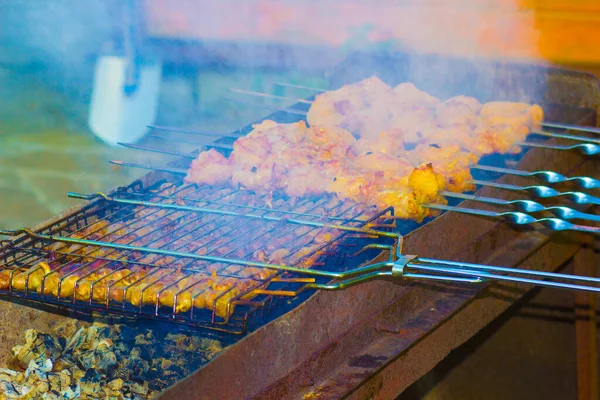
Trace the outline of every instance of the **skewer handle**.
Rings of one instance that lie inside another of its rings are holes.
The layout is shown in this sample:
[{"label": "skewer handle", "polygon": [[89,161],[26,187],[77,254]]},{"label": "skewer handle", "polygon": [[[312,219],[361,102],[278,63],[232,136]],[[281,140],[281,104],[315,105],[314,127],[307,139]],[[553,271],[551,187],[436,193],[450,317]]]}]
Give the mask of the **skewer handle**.
[{"label": "skewer handle", "polygon": [[584,155],[593,156],[600,154],[600,145],[590,143],[586,143],[570,146],[550,145],[541,143],[529,142],[519,142],[518,145],[520,146],[542,148],[554,150],[571,151],[578,151]]},{"label": "skewer handle", "polygon": [[527,225],[539,223],[554,231],[572,231],[583,232],[593,234],[600,234],[600,228],[574,224],[557,218],[536,218],[527,214],[519,212],[504,212],[500,213],[491,211],[457,207],[437,204],[423,204],[424,207],[441,210],[457,212],[466,214],[506,219],[512,223],[519,225]]},{"label": "skewer handle", "polygon": [[534,130],[530,132],[532,134],[544,136],[564,139],[582,142],[587,143],[596,143],[596,144],[600,143],[600,139],[596,139],[583,136],[579,136],[550,132]]},{"label": "skewer handle", "polygon": [[547,207],[537,202],[530,200],[508,200],[463,194],[455,193],[444,191],[441,195],[448,197],[458,198],[491,204],[510,206],[514,206],[527,213],[533,213],[546,211],[556,215],[564,220],[578,219],[587,221],[600,222],[600,215],[584,213],[568,207],[560,206],[551,206]]},{"label": "skewer handle", "polygon": [[545,186],[540,185],[526,186],[521,186],[490,181],[472,180],[471,182],[477,185],[494,187],[514,191],[525,191],[536,197],[542,198],[565,197],[576,204],[583,205],[600,205],[600,197],[593,196],[582,192],[575,191],[565,192],[561,192],[555,189]]},{"label": "skewer handle", "polygon": [[592,127],[576,125],[558,123],[550,122],[545,122],[540,125],[549,128],[554,128],[571,130],[591,133],[600,134],[600,128],[596,127]]},{"label": "skewer handle", "polygon": [[[456,262],[449,266],[443,261],[430,259],[416,259],[417,261],[409,262],[405,268],[408,270],[416,270],[418,274],[407,273],[403,275],[408,278],[427,279],[437,278],[439,280],[444,280],[449,276],[451,277],[450,281],[456,281],[456,278],[471,279],[475,278],[482,282],[487,280],[502,281],[530,284],[540,286],[583,291],[596,292],[600,292],[600,287],[590,285],[575,283],[570,283],[567,281],[580,281],[600,284],[600,279],[588,277],[564,274],[548,273],[537,271],[530,271],[511,268],[496,267],[483,265],[467,264]],[[527,275],[533,275],[544,279],[529,278]],[[502,274],[492,272],[495,270],[501,270]]]},{"label": "skewer handle", "polygon": [[571,182],[579,186],[584,189],[593,189],[600,188],[600,180],[585,176],[567,177],[556,172],[547,170],[535,171],[532,172],[506,168],[502,168],[489,166],[475,165],[470,168],[480,170],[512,175],[527,177],[536,177],[541,179],[550,184],[553,184],[565,182]]}]

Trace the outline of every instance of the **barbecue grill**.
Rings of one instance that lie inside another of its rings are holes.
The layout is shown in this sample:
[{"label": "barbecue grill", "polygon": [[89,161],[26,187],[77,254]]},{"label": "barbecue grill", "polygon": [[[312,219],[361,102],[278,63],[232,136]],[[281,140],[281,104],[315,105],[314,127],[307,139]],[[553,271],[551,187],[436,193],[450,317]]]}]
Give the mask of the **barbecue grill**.
[{"label": "barbecue grill", "polygon": [[[380,210],[326,196],[294,202],[280,195],[270,198],[226,187],[195,188],[181,183],[181,168],[188,166],[189,156],[162,167],[130,185],[107,193],[69,195],[90,201],[34,228],[1,232],[16,238],[2,242],[0,264],[10,269],[10,280],[27,269],[23,292],[8,287],[3,297],[85,314],[97,312],[126,317],[140,317],[186,325],[219,335],[238,336],[220,356],[164,393],[185,398],[203,397],[197,393],[211,393],[211,397],[233,398],[240,392],[268,398],[294,397],[301,393],[317,393],[324,398],[351,394],[358,398],[377,389],[365,381],[387,380],[382,399],[400,391],[435,364],[450,349],[463,342],[527,291],[531,284],[552,285],[544,271],[553,271],[565,264],[585,241],[577,232],[567,234],[550,229],[517,229],[506,221],[450,212],[420,225],[394,218],[393,209]],[[549,68],[443,59],[356,54],[331,72],[332,88],[376,74],[392,84],[409,79],[439,98],[460,93],[484,100],[499,99],[542,103],[549,121],[582,125],[595,125],[599,97],[597,81],[591,76]],[[534,148],[517,156],[493,156],[481,162],[498,168],[513,167],[526,171],[551,170],[569,176],[597,176],[597,162],[578,152],[557,151],[550,146],[569,146],[569,139],[554,137],[544,141],[544,148]],[[208,307],[179,311],[177,298],[185,291],[192,291],[192,305],[204,292],[202,282],[213,277],[251,282],[241,291],[225,290],[214,297]],[[480,198],[519,200],[499,188],[487,186],[459,206],[492,216],[498,210],[480,204]],[[44,293],[54,272],[46,273],[40,292],[27,289],[41,261],[54,263],[53,270],[64,273],[55,293]],[[110,268],[112,272],[88,285],[67,290],[68,277],[81,273],[90,277],[98,268]],[[267,118],[281,122],[298,121],[306,107],[305,101],[288,108],[282,108]],[[432,356],[390,383],[387,377],[432,345]],[[213,146],[225,149],[235,138],[252,130],[250,126],[219,139]],[[253,368],[236,369],[236,385],[230,385],[232,364],[252,359]],[[594,288],[586,284],[594,279],[566,277],[572,288]],[[364,355],[386,361],[348,364],[347,359]],[[125,292],[136,286],[141,300],[127,303]],[[498,180],[505,185],[519,185],[519,179],[507,173]],[[519,273],[516,266],[529,275],[512,283],[505,273]],[[473,176],[489,181],[495,172],[481,169]],[[282,260],[269,260],[267,255],[282,248],[286,252]],[[480,285],[487,277],[507,281],[502,284]],[[164,296],[175,287],[170,307],[165,306]],[[266,278],[255,272],[263,268],[274,272]],[[428,72],[410,68],[414,64],[430,66]],[[119,285],[129,274],[136,278],[125,286]],[[100,230],[99,221],[108,221],[108,232]],[[373,281],[374,277],[393,278],[393,282]],[[440,342],[435,338],[443,334],[453,338]],[[454,71],[450,75],[430,73],[443,70]],[[267,260],[255,261],[262,250]],[[144,301],[144,293],[150,293],[150,301]],[[455,207],[462,198],[449,202]]]}]

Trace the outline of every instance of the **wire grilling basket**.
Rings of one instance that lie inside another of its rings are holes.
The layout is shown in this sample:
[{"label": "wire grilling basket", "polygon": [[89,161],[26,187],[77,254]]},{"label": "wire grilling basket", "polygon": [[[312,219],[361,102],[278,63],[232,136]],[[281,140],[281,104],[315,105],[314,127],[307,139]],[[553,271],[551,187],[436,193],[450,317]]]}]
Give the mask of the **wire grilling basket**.
[{"label": "wire grilling basket", "polygon": [[[117,190],[111,197],[71,195],[95,200],[74,215],[58,221],[40,231],[22,230],[1,232],[10,235],[20,235],[13,241],[5,241],[0,253],[0,284],[3,294],[86,311],[93,310],[131,316],[144,316],[235,333],[244,333],[258,310],[262,313],[278,306],[277,299],[283,297],[292,298],[303,285],[327,278],[294,276],[283,268],[268,269],[269,261],[289,265],[291,271],[312,266],[339,270],[343,259],[355,251],[359,241],[377,241],[379,233],[369,235],[358,229],[390,211],[363,210],[357,204],[343,203],[330,197],[289,204],[282,198],[265,199],[229,188],[206,188],[198,190],[189,186],[165,185],[144,191],[139,183]],[[333,244],[346,250],[332,251]]]},{"label": "wire grilling basket", "polygon": [[600,280],[594,278],[422,258],[402,254],[402,237],[394,232],[396,227],[392,208],[382,211],[329,197],[293,202],[281,197],[270,198],[230,188],[196,187],[168,183],[145,190],[139,182],[108,195],[99,193],[89,195],[70,193],[71,197],[89,200],[89,204],[76,213],[38,231],[26,229],[0,232],[17,238],[5,242],[0,252],[0,288],[4,296],[23,298],[81,312],[99,312],[124,316],[152,318],[230,333],[243,334],[252,326],[292,307],[316,289],[337,290],[378,278],[432,280],[456,283],[481,283],[487,280],[500,280],[579,290],[600,291],[596,285]]}]

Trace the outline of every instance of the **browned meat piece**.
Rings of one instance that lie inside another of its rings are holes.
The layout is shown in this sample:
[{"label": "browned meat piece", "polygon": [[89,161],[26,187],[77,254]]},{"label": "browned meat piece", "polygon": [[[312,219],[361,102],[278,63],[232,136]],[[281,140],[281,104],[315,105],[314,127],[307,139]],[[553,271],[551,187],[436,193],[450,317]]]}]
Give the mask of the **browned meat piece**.
[{"label": "browned meat piece", "polygon": [[307,120],[310,126],[319,126],[328,127],[339,126],[352,131],[357,128],[352,123],[352,118],[348,119],[348,117],[364,108],[369,107],[371,102],[375,101],[381,96],[391,92],[391,88],[376,77],[372,77],[351,85],[347,85],[337,90],[317,95],[307,115]]},{"label": "browned meat piece", "polygon": [[446,100],[438,105],[436,108],[436,117],[438,124],[442,127],[447,127],[458,126],[472,129],[477,123],[481,105],[477,99],[465,96],[456,96]]},{"label": "browned meat piece", "polygon": [[199,185],[204,184],[212,185],[229,181],[233,172],[233,167],[232,162],[214,149],[209,150],[201,153],[196,159],[192,161],[190,168],[186,177],[185,176],[185,181],[189,183],[194,183]]}]

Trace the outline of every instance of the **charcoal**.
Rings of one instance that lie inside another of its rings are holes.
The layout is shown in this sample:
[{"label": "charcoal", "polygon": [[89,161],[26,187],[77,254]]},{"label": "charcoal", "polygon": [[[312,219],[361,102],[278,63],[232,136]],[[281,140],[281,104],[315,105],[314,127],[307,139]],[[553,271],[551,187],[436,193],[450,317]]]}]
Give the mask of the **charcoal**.
[{"label": "charcoal", "polygon": [[170,332],[165,329],[135,329],[122,325],[95,324],[83,328],[80,323],[71,322],[54,328],[52,334],[31,330],[25,332],[24,344],[13,347],[12,369],[0,369],[0,399],[24,398],[53,400],[86,399],[144,400],[154,397],[156,393],[184,378],[219,353],[222,347],[220,342],[192,335]]}]

